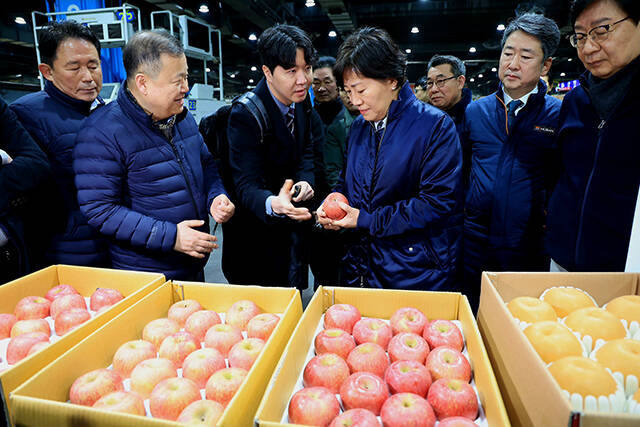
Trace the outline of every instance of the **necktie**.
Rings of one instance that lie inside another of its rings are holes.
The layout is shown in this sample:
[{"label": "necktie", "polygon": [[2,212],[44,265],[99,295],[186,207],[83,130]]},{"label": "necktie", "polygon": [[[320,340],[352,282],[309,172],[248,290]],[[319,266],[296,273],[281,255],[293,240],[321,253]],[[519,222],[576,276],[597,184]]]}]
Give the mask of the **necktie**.
[{"label": "necktie", "polygon": [[507,117],[509,133],[512,130],[516,115],[516,110],[523,104],[522,101],[518,100],[512,100],[507,106]]},{"label": "necktie", "polygon": [[381,122],[377,124],[375,132],[376,141],[378,145],[378,147],[381,142],[381,140],[384,134],[385,128],[384,124]]},{"label": "necktie", "polygon": [[287,122],[287,127],[294,138],[295,140],[294,127],[294,122],[295,117],[294,113],[295,111],[293,107],[290,107],[288,111],[286,116]]}]

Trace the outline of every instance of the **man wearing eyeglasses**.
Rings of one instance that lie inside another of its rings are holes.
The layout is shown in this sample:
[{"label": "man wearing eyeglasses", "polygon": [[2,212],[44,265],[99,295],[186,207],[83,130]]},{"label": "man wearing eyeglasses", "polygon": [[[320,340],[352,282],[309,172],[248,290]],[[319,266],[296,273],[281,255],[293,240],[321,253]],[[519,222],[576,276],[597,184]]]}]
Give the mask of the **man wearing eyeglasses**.
[{"label": "man wearing eyeglasses", "polygon": [[571,20],[574,32],[569,38],[587,71],[580,78],[581,85],[565,96],[558,125],[559,180],[549,204],[547,249],[552,259],[551,271],[624,271],[640,180],[640,4],[637,0],[577,0],[572,5]]},{"label": "man wearing eyeglasses", "polygon": [[470,104],[465,113],[462,143],[464,151],[470,153],[471,164],[466,195],[463,240],[463,272],[464,290],[473,308],[477,308],[479,296],[481,272],[485,270],[496,271],[539,271],[548,269],[548,260],[543,251],[543,233],[547,195],[551,187],[552,162],[555,157],[554,135],[561,102],[546,94],[546,85],[540,78],[550,70],[553,55],[559,43],[560,33],[555,22],[539,14],[528,13],[519,16],[509,24],[503,35],[498,74],[501,82],[497,92]]},{"label": "man wearing eyeglasses", "polygon": [[430,102],[434,106],[448,113],[455,123],[460,135],[460,127],[464,119],[464,114],[467,107],[472,100],[472,94],[470,89],[464,87],[466,80],[465,74],[466,68],[463,62],[455,56],[445,55],[435,55],[430,61],[427,68],[428,72],[426,86]]}]

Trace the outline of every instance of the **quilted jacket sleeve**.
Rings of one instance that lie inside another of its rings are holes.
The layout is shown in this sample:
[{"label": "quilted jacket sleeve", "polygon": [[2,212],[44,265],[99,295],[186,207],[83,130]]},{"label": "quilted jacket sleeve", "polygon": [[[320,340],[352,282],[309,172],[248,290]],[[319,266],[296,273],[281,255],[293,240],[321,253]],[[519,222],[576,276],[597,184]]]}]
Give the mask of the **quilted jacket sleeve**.
[{"label": "quilted jacket sleeve", "polygon": [[127,160],[123,156],[114,137],[108,137],[95,128],[91,127],[79,133],[74,151],[74,160],[73,164],[80,208],[90,224],[104,234],[118,240],[128,242],[134,246],[167,252],[172,250],[176,240],[177,226],[171,222],[159,220],[132,210],[125,205],[125,196],[123,190],[127,173],[126,168]]},{"label": "quilted jacket sleeve", "polygon": [[225,189],[214,159],[203,140],[200,149],[202,165],[204,176],[205,187],[208,195],[207,200],[207,206],[210,210],[214,198],[221,194],[228,195]]}]

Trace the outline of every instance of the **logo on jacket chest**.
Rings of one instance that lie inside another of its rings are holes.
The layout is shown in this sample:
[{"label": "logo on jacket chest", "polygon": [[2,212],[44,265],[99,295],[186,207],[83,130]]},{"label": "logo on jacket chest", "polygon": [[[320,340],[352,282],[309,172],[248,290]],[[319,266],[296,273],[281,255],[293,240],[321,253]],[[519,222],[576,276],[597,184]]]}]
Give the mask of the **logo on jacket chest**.
[{"label": "logo on jacket chest", "polygon": [[554,128],[543,126],[538,125],[534,125],[533,129],[534,131],[542,133],[549,136],[554,136],[556,132]]}]

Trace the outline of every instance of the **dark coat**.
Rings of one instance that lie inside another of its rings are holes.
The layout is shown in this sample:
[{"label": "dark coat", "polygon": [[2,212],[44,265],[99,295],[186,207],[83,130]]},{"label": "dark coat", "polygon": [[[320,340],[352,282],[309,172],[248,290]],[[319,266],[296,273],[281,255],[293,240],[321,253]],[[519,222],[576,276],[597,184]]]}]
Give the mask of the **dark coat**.
[{"label": "dark coat", "polygon": [[561,174],[549,204],[546,247],[552,259],[570,271],[624,271],[640,181],[640,78],[640,59],[635,59],[636,70],[630,88],[610,117],[600,118],[591,101],[587,79],[583,76],[580,86],[565,96],[559,118],[558,145],[560,152]]},{"label": "dark coat", "polygon": [[297,228],[301,226],[289,218],[279,218],[267,215],[265,205],[267,197],[277,195],[285,180],[306,181],[314,186],[314,156],[311,132],[311,107],[308,99],[295,105],[295,141],[285,124],[284,118],[270,93],[266,82],[263,78],[254,90],[265,106],[271,125],[271,133],[265,136],[264,141],[260,143],[259,127],[254,118],[240,105],[234,106],[229,117],[228,135],[230,159],[234,184],[236,211],[231,220],[223,225],[224,236],[222,266],[226,278],[232,283],[271,286],[306,286],[306,272],[300,269],[300,258]]},{"label": "dark coat", "polygon": [[210,204],[217,195],[225,193],[212,157],[206,147],[193,117],[186,108],[176,118],[171,143],[152,125],[152,119],[131,99],[124,84],[115,101],[93,113],[78,136],[74,157],[74,167],[80,207],[92,225],[109,238],[112,263],[113,268],[162,272],[169,279],[194,278],[201,272],[208,258],[198,259],[174,250],[178,223],[187,220],[202,220],[206,223],[197,229],[209,233],[208,221]]},{"label": "dark coat", "polygon": [[83,128],[85,120],[91,112],[91,103],[72,98],[62,92],[48,80],[43,91],[23,96],[11,104],[11,108],[18,116],[23,125],[48,157],[51,167],[53,185],[41,191],[44,200],[39,201],[49,209],[44,225],[53,229],[52,241],[45,250],[47,262],[90,266],[108,266],[108,250],[106,241],[94,228],[89,226],[85,217],[81,214],[78,204],[72,164],[72,154],[78,132]]},{"label": "dark coat", "polygon": [[349,200],[350,205],[360,210],[357,227],[344,260],[345,279],[348,284],[371,287],[422,290],[436,290],[449,289],[453,283],[460,234],[455,232],[450,221],[461,208],[462,195],[461,178],[462,155],[454,123],[445,113],[418,100],[407,83],[401,88],[398,101],[393,101],[389,109],[386,130],[379,146],[376,141],[373,125],[360,116],[352,123],[347,146],[347,159],[344,173],[338,188]]}]

